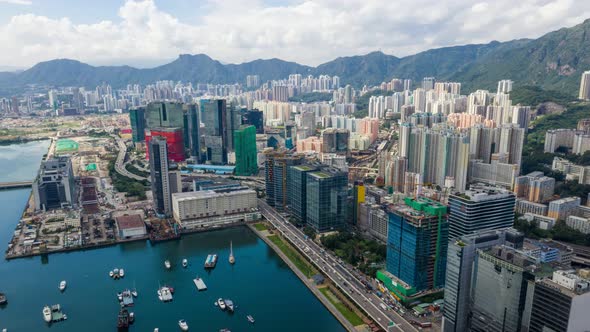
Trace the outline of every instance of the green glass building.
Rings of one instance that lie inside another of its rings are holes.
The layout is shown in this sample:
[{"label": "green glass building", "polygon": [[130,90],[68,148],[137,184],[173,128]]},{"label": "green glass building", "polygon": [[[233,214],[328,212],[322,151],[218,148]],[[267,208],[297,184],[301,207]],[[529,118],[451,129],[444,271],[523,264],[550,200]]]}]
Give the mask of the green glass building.
[{"label": "green glass building", "polygon": [[258,172],[256,141],[256,128],[251,125],[242,125],[234,133],[234,142],[236,162],[235,175],[242,176],[256,175]]},{"label": "green glass building", "polygon": [[332,168],[327,168],[320,171],[307,173],[306,214],[307,220],[307,224],[317,232],[321,233],[341,229],[346,225],[347,214],[348,180],[348,174]]},{"label": "green glass building", "polygon": [[135,109],[131,109],[129,112],[130,119],[130,123],[132,128],[132,138],[133,142],[141,142],[145,141],[145,107],[139,107]]}]

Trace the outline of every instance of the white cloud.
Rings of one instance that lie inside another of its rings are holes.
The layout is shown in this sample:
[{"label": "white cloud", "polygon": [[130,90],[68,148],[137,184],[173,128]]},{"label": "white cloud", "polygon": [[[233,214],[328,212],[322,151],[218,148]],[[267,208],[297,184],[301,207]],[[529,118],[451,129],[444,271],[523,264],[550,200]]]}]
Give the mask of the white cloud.
[{"label": "white cloud", "polygon": [[[195,12],[207,12],[198,21],[186,23],[159,9],[153,0],[132,1],[128,0],[118,9],[119,21],[104,21],[78,25],[67,18],[53,18],[32,14],[14,16],[0,28],[0,44],[4,46],[0,56],[0,65],[24,66],[55,58],[71,58],[92,63],[127,63],[131,65],[156,59],[171,59],[182,53],[205,53],[220,61],[237,63],[262,58],[278,58],[313,65],[341,56],[362,54],[377,50],[398,56],[408,55],[434,47],[522,38],[533,38],[564,26],[580,23],[590,12],[590,0],[496,0],[475,3],[471,0],[416,0],[411,4],[401,0],[311,0],[280,6],[265,7],[262,0],[210,0],[203,8],[195,8]],[[0,0],[0,2],[24,3],[29,2],[24,0]]]},{"label": "white cloud", "polygon": [[31,5],[32,3],[32,1],[28,0],[0,0],[0,3],[4,3],[20,5]]}]

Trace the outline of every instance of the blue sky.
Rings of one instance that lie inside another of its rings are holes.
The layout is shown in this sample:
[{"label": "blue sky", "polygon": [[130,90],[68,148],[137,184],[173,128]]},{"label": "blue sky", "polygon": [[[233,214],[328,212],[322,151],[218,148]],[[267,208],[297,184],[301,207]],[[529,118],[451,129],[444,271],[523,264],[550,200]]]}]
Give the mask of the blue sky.
[{"label": "blue sky", "polygon": [[39,62],[59,58],[70,58],[96,65],[126,64],[138,67],[152,66],[167,62],[184,53],[194,54],[204,53],[225,63],[236,63],[274,57],[309,65],[317,65],[340,56],[364,54],[377,50],[397,56],[411,55],[431,48],[525,38],[535,38],[553,30],[578,24],[590,17],[590,0],[421,0],[281,0],[15,0],[0,0],[0,45],[4,45],[0,57],[0,68],[29,67]]}]

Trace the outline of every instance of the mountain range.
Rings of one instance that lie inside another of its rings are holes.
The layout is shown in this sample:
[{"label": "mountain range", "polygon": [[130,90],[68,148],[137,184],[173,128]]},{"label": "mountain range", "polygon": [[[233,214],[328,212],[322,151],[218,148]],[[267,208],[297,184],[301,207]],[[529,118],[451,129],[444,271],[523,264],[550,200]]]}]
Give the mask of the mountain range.
[{"label": "mountain range", "polygon": [[551,32],[537,39],[522,39],[505,42],[494,41],[487,44],[476,44],[432,49],[413,55],[400,58],[380,52],[373,52],[362,56],[341,57],[315,67],[303,65],[278,59],[257,60],[240,64],[224,64],[204,54],[192,55],[183,54],[170,63],[153,68],[139,69],[128,66],[92,66],[75,60],[59,59],[39,63],[29,69],[19,72],[0,72],[0,95],[7,95],[29,84],[42,84],[54,86],[82,86],[90,88],[106,82],[117,88],[130,84],[148,84],[160,80],[171,80],[198,83],[244,83],[247,75],[258,74],[262,81],[285,78],[290,74],[317,75],[323,74],[340,76],[342,84],[350,84],[357,88],[366,85],[375,85],[393,78],[408,78],[418,82],[424,77],[433,76],[439,81],[457,81],[463,83],[463,92],[479,89],[494,89],[498,80],[511,79],[518,85],[535,85],[543,88],[562,91],[572,95],[576,95],[582,71],[590,70],[590,18],[581,24]]}]

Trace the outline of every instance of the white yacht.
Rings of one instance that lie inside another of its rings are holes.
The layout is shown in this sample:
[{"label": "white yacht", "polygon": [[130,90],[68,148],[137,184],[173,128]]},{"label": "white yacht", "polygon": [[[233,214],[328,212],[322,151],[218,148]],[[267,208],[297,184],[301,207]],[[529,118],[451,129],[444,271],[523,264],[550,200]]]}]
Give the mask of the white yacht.
[{"label": "white yacht", "polygon": [[112,277],[114,276],[114,272],[112,269],[109,273],[109,277],[113,278]]},{"label": "white yacht", "polygon": [[235,262],[235,258],[233,252],[233,244],[230,240],[230,249],[229,262],[230,264],[234,264]]},{"label": "white yacht", "polygon": [[64,280],[62,280],[59,285],[59,290],[63,292],[66,288],[66,281]]},{"label": "white yacht", "polygon": [[181,330],[184,331],[188,331],[189,328],[187,323],[184,319],[180,319],[182,320],[179,320],[178,324]]},{"label": "white yacht", "polygon": [[171,264],[169,260],[165,260],[164,264],[166,268],[166,269],[170,269],[171,268]]},{"label": "white yacht", "polygon": [[186,258],[182,260],[182,265],[185,269],[188,265],[188,261]]},{"label": "white yacht", "polygon": [[124,269],[122,268],[120,269],[119,270],[119,277],[123,278],[125,274]]},{"label": "white yacht", "polygon": [[221,298],[220,297],[217,301],[217,304],[221,310],[225,310],[226,309],[226,305],[224,300]]},{"label": "white yacht", "polygon": [[45,306],[43,309],[43,316],[44,320],[48,323],[51,322],[52,318],[51,309],[49,306]]}]

